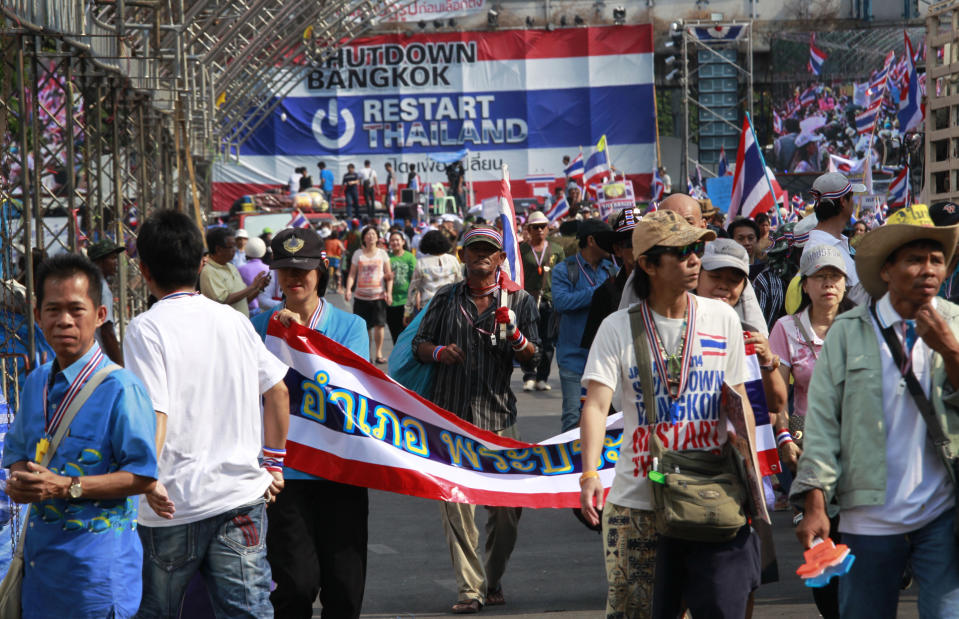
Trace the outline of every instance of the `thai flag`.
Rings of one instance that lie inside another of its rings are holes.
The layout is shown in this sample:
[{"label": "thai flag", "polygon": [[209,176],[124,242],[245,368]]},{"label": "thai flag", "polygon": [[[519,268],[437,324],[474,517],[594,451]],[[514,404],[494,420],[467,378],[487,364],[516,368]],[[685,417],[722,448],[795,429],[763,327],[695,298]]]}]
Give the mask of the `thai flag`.
[{"label": "thai flag", "polygon": [[585,172],[585,169],[582,152],[580,152],[564,170],[565,176],[571,179],[578,179],[581,183]]},{"label": "thai flag", "polygon": [[865,159],[852,159],[830,154],[829,156],[828,171],[841,173],[846,176],[854,175],[863,172],[864,163]]},{"label": "thai flag", "polygon": [[565,197],[561,200],[555,202],[545,214],[550,223],[552,223],[568,215],[569,211],[569,205],[567,200]]},{"label": "thai flag", "polygon": [[748,116],[745,116],[736,159],[733,186],[727,221],[731,222],[738,215],[754,217],[775,207],[776,200],[772,192],[770,182],[766,175],[766,168]]},{"label": "thai flag", "polygon": [[809,86],[800,96],[799,102],[801,107],[804,107],[812,104],[816,102],[816,91],[815,86]]},{"label": "thai flag", "polygon": [[511,193],[508,169],[504,164],[502,171],[503,176],[500,184],[499,201],[499,210],[503,236],[503,244],[506,255],[506,265],[508,269],[510,278],[520,287],[524,287],[524,276],[521,256],[519,250],[520,236],[516,227],[516,213]]},{"label": "thai flag", "polygon": [[727,337],[725,336],[708,334],[703,332],[697,332],[703,356],[726,356],[727,348]]},{"label": "thai flag", "polygon": [[898,117],[899,121],[899,131],[905,133],[917,127],[922,123],[924,114],[919,102],[919,82],[913,59],[913,52],[911,42],[908,35],[904,33],[905,38],[906,54],[909,62],[908,73],[908,84],[900,97]]},{"label": "thai flag", "polygon": [[290,221],[287,225],[287,228],[310,228],[310,224],[309,221],[299,209],[297,209],[293,212],[293,216]]},{"label": "thai flag", "polygon": [[856,128],[859,135],[872,133],[879,114],[880,106],[881,108],[882,98],[878,98],[864,111],[856,116]]},{"label": "thai flag", "polygon": [[890,208],[898,208],[906,206],[908,195],[909,168],[906,166],[893,178],[888,188],[887,203]]},{"label": "thai flag", "polygon": [[588,158],[585,165],[585,182],[587,186],[599,183],[609,174],[610,169],[608,155],[606,147],[606,139],[604,135],[600,140],[595,151]]},{"label": "thai flag", "polygon": [[746,374],[744,385],[755,419],[755,444],[761,476],[773,475],[782,472],[775,439],[768,410],[768,405],[766,401],[760,365],[752,344],[746,344]]},{"label": "thai flag", "polygon": [[827,55],[815,45],[815,33],[812,33],[810,37],[810,43],[808,67],[810,72],[817,76],[821,74],[823,64],[827,57]]},{"label": "thai flag", "polygon": [[651,189],[651,200],[656,202],[661,201],[665,192],[665,185],[659,174],[657,166],[653,168],[653,177]]},{"label": "thai flag", "polygon": [[728,163],[724,148],[724,146],[721,146],[718,162],[717,176],[726,176],[728,173]]},{"label": "thai flag", "polygon": [[777,111],[773,111],[773,128],[774,132],[778,135],[784,135],[784,128],[782,119]]}]

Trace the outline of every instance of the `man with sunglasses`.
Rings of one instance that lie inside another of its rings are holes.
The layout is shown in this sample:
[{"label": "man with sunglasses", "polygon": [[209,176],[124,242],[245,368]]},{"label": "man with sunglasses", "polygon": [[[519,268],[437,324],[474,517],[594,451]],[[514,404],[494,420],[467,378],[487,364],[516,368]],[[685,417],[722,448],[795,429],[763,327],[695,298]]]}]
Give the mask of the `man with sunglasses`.
[{"label": "man with sunglasses", "polygon": [[[594,524],[602,522],[608,583],[607,616],[676,617],[683,601],[694,616],[745,616],[748,597],[760,582],[760,541],[746,524],[732,541],[715,543],[691,542],[657,535],[648,473],[654,465],[649,446],[656,436],[666,450],[719,450],[727,439],[718,420],[723,383],[727,383],[743,396],[747,425],[751,417],[744,387],[745,365],[744,338],[739,318],[730,306],[719,300],[698,297],[688,292],[697,285],[705,243],[716,238],[713,231],[692,226],[674,212],[661,210],[645,216],[633,229],[634,279],[654,376],[655,406],[645,401],[636,359],[629,310],[617,310],[602,323],[591,348],[581,383],[588,389],[581,422],[582,446],[581,506],[587,519]],[[603,507],[604,490],[596,468],[602,450],[606,418],[614,393],[618,393],[624,414],[624,435],[607,506]]]},{"label": "man with sunglasses", "polygon": [[523,391],[544,391],[552,389],[548,382],[554,352],[554,335],[549,328],[553,313],[553,307],[551,285],[551,272],[554,267],[565,259],[565,254],[561,245],[547,238],[548,218],[540,211],[534,211],[529,217],[525,226],[528,241],[522,242],[519,246],[524,272],[524,288],[536,301],[539,313],[540,354],[538,362],[523,364]]}]

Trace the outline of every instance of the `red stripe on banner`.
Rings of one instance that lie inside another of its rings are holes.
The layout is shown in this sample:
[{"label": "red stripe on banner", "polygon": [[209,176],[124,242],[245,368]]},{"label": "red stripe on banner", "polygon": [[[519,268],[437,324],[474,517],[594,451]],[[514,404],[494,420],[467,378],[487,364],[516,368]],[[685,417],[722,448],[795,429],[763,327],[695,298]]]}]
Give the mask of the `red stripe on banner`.
[{"label": "red stripe on banner", "polygon": [[486,31],[480,32],[440,32],[385,35],[356,39],[346,46],[354,48],[388,45],[398,45],[407,48],[407,55],[411,45],[429,43],[476,42],[476,60],[481,61],[544,58],[560,58],[649,53],[653,52],[652,24],[631,25],[560,29],[550,32],[543,29]]},{"label": "red stripe on banner", "polygon": [[350,460],[288,440],[288,453],[285,464],[298,470],[352,485],[431,499],[488,506],[543,508],[574,508],[580,506],[580,495],[579,491],[551,493],[513,493],[474,489],[458,485],[443,479],[412,470],[385,466],[354,460]]},{"label": "red stripe on banner", "polygon": [[267,335],[281,339],[292,348],[300,352],[320,356],[339,365],[355,369],[386,381],[415,399],[444,419],[478,440],[509,449],[524,449],[533,447],[534,445],[490,432],[477,427],[438,406],[414,392],[405,389],[377,367],[331,339],[302,325],[291,322],[291,327],[285,327],[274,317],[268,323]]}]

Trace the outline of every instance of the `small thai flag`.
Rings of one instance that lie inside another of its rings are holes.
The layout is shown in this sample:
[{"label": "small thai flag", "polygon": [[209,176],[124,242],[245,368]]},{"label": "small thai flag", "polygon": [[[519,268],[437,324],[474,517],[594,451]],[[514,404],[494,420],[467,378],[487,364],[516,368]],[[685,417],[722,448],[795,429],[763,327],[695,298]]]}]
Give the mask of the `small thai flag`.
[{"label": "small thai flag", "polygon": [[561,200],[555,202],[545,214],[550,223],[552,223],[568,215],[569,211],[569,205],[567,200],[565,197]]},{"label": "small thai flag", "polygon": [[724,146],[721,146],[718,163],[717,176],[726,176],[728,173],[728,163],[724,148]]},{"label": "small thai flag", "polygon": [[810,86],[801,94],[799,102],[802,107],[810,105],[816,102],[816,93],[815,86]]},{"label": "small thai flag", "polygon": [[582,151],[580,152],[564,170],[565,176],[572,179],[582,179],[585,173],[585,168]]},{"label": "small thai flag", "polygon": [[293,216],[290,221],[287,225],[288,228],[310,228],[310,222],[299,209],[298,209],[293,212]]},{"label": "small thai flag", "polygon": [[898,208],[906,206],[908,195],[909,168],[906,165],[892,180],[888,188],[887,203],[890,208]]},{"label": "small thai flag", "polygon": [[815,45],[815,33],[812,33],[810,39],[810,47],[809,51],[810,55],[808,63],[808,68],[810,72],[817,76],[821,74],[823,64],[827,56],[826,54]]}]

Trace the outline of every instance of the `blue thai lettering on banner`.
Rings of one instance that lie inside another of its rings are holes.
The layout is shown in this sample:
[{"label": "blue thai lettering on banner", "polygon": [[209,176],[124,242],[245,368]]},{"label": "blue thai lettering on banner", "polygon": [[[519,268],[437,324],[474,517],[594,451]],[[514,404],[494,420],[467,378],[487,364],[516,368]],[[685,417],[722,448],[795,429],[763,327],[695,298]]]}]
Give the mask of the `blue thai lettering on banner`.
[{"label": "blue thai lettering on banner", "polygon": [[[555,475],[580,472],[582,468],[580,441],[537,446],[520,450],[493,450],[463,435],[424,422],[351,390],[330,384],[330,376],[325,372],[318,372],[311,380],[291,369],[284,380],[291,394],[291,414],[322,425],[336,432],[368,437],[391,445],[408,453],[445,464],[478,471],[502,474],[524,474]],[[611,430],[604,439],[600,469],[613,467],[618,459],[623,430]]]}]

